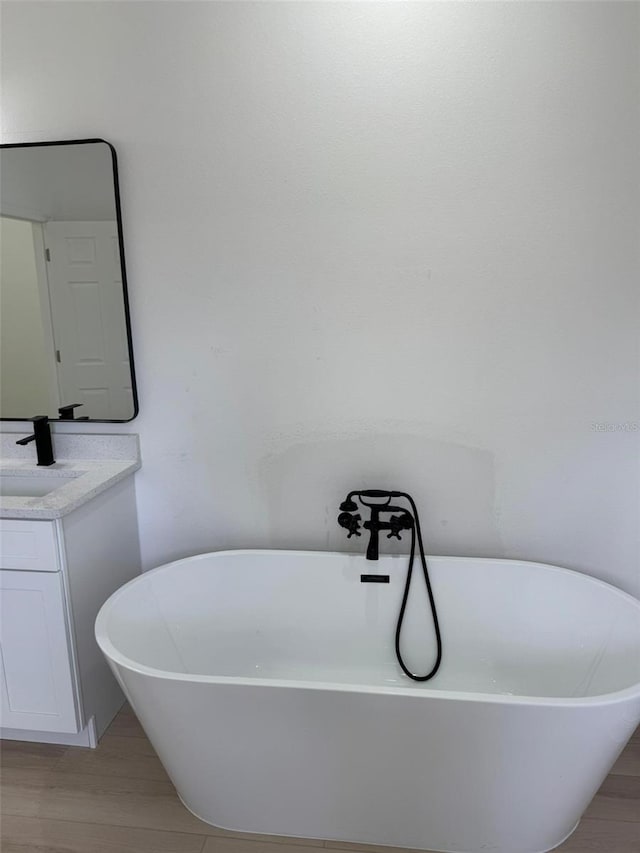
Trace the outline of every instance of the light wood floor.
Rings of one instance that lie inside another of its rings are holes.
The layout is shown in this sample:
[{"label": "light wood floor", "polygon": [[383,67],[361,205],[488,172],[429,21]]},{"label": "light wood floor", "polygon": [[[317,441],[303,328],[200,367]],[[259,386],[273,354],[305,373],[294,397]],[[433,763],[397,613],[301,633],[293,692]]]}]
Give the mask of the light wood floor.
[{"label": "light wood floor", "polygon": [[[2,743],[0,802],[2,819],[0,833],[2,853],[313,853],[313,847],[387,853],[392,849],[226,832],[199,821],[183,807],[132,711],[126,705],[116,718],[96,750],[6,741]],[[640,732],[639,728],[598,793],[573,836],[557,850],[561,853],[640,853]]]}]

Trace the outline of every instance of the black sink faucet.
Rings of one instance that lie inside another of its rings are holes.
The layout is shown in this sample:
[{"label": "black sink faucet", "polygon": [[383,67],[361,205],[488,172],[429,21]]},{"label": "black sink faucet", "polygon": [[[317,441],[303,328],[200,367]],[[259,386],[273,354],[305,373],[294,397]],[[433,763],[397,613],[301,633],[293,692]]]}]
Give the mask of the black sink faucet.
[{"label": "black sink faucet", "polygon": [[[411,513],[402,507],[391,505],[391,497],[404,497],[403,493],[374,490],[366,490],[358,492],[351,492],[340,506],[341,513],[338,518],[339,524],[349,530],[348,539],[353,535],[360,536],[359,532],[361,516],[355,511],[359,508],[353,499],[356,495],[362,504],[371,511],[370,520],[364,522],[364,528],[371,532],[366,554],[366,559],[375,561],[379,559],[379,532],[389,530],[388,539],[394,538],[400,539],[400,531],[405,530],[411,530],[414,523]],[[390,514],[388,520],[384,521],[380,519],[381,513]],[[386,499],[384,503],[366,501],[367,498],[375,500]]]},{"label": "black sink faucet", "polygon": [[26,445],[32,441],[36,442],[37,462],[38,466],[51,466],[55,461],[53,454],[52,439],[48,416],[46,415],[39,415],[29,419],[33,422],[34,428],[34,434],[17,441],[16,445]]}]

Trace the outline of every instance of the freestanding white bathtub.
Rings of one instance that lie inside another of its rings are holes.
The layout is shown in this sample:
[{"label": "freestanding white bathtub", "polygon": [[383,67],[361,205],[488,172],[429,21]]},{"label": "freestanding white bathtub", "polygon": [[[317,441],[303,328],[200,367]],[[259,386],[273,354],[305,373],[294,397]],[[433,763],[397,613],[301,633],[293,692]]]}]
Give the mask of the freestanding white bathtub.
[{"label": "freestanding white bathtub", "polygon": [[[433,680],[420,685],[404,677],[394,657],[393,635],[405,577],[407,557],[387,557],[374,564],[359,556],[315,552],[231,551],[185,559],[141,575],[111,596],[98,615],[95,636],[186,806],[204,820],[226,829],[448,851],[534,853],[551,849],[569,835],[640,720],[640,602],[605,583],[558,567],[506,560],[434,557],[428,559],[444,644],[443,665]],[[416,570],[401,643],[407,664],[426,672],[433,658],[434,640],[423,582]],[[388,573],[390,583],[361,583],[361,573]]]}]

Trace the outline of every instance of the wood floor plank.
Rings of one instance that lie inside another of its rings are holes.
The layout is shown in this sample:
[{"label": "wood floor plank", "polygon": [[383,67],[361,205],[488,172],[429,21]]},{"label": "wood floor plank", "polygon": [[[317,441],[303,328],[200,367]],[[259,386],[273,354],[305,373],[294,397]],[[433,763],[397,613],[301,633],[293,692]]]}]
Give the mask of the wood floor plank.
[{"label": "wood floor plank", "polygon": [[358,853],[430,853],[430,851],[422,849],[416,850],[409,848],[400,848],[381,845],[370,845],[351,842],[329,841],[325,841],[325,848],[338,851],[358,851]]},{"label": "wood floor plank", "polygon": [[143,737],[130,737],[107,734],[101,740],[96,749],[85,749],[71,746],[57,764],[58,771],[110,776],[121,776],[131,778],[167,781],[168,776],[149,741]]},{"label": "wood floor plank", "polygon": [[556,849],[555,853],[637,853],[640,848],[640,824],[634,822],[602,820],[583,818],[575,832],[566,842]]},{"label": "wood floor plank", "polygon": [[[615,821],[583,818],[578,828],[567,841],[555,849],[553,853],[637,853],[640,848],[640,824],[629,821]],[[409,853],[409,851],[398,848],[394,848],[338,842],[326,842],[324,846],[336,851],[357,851],[357,853]],[[210,849],[205,846],[203,853],[228,853],[212,847]],[[411,853],[429,853],[422,850]]]},{"label": "wood floor plank", "polygon": [[1,810],[4,814],[103,824],[126,827],[144,828],[206,835],[212,828],[196,818],[180,803],[171,782],[51,771],[47,772],[10,768],[3,774]]},{"label": "wood floor plank", "polygon": [[3,768],[19,767],[17,768],[46,770],[55,768],[69,748],[65,746],[8,740],[1,740],[0,745],[0,773]]},{"label": "wood floor plank", "polygon": [[640,777],[620,775],[609,775],[603,784],[585,813],[585,818],[592,818],[616,821],[623,821],[640,822]]},{"label": "wood floor plank", "polygon": [[[202,853],[277,853],[281,851],[285,853],[309,853],[310,848],[307,844],[291,843],[293,839],[285,839],[282,843],[272,840],[248,840],[248,838],[231,838],[223,836],[209,836],[206,840]],[[268,836],[273,840],[276,836]]]},{"label": "wood floor plank", "polygon": [[640,739],[638,740],[631,740],[627,745],[611,771],[612,774],[621,775],[640,776]]},{"label": "wood floor plank", "polygon": [[0,848],[3,853],[68,853],[201,853],[205,840],[203,836],[145,829],[138,829],[45,819],[13,816],[4,816],[0,829]]},{"label": "wood floor plank", "polygon": [[226,830],[218,827],[210,826],[210,835],[217,838],[224,839],[285,846],[287,847],[287,853],[291,853],[291,847],[301,846],[307,848],[321,848],[325,846],[325,841],[318,839],[307,839],[288,836],[264,835]]}]

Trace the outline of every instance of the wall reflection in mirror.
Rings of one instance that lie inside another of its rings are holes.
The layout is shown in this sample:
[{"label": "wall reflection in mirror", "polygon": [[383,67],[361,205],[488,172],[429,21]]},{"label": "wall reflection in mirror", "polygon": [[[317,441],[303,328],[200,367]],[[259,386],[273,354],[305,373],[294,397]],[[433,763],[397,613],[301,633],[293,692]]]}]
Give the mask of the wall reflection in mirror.
[{"label": "wall reflection in mirror", "polygon": [[0,146],[0,418],[23,420],[43,413],[52,417],[126,422],[137,414],[137,397],[134,377],[115,152],[109,144],[101,140]]}]

